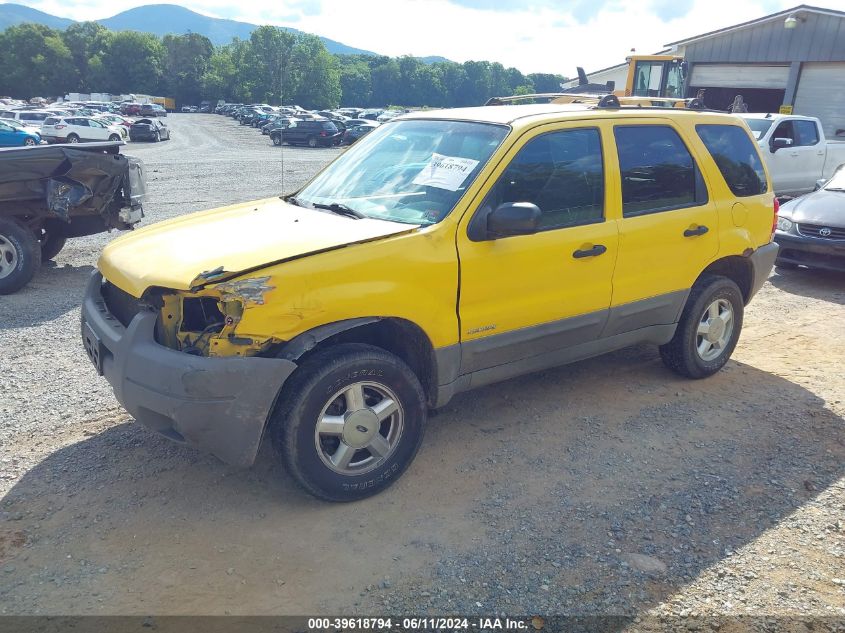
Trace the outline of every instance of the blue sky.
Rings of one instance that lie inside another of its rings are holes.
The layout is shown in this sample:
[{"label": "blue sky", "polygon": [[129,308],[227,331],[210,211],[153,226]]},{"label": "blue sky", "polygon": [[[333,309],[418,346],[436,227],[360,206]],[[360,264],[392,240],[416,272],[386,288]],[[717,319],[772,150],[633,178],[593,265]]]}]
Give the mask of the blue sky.
[{"label": "blue sky", "polygon": [[[441,55],[460,63],[469,59],[498,61],[526,72],[552,72],[573,76],[576,66],[583,66],[589,71],[623,62],[633,48],[640,53],[654,53],[666,43],[753,19],[797,5],[796,0],[342,0],[253,0],[236,4],[228,0],[168,0],[204,14],[262,24],[288,25],[351,45],[389,55]],[[76,19],[105,18],[127,8],[164,0],[16,0],[53,14]],[[812,5],[845,10],[845,0],[820,0]]]}]

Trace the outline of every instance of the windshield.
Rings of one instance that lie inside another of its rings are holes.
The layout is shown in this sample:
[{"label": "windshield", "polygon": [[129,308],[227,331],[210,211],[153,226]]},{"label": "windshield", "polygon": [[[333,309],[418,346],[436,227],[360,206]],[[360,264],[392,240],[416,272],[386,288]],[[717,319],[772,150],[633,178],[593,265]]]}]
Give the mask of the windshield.
[{"label": "windshield", "polygon": [[834,190],[841,191],[845,190],[845,167],[840,167],[834,174],[832,178],[825,184],[824,189],[829,190]]},{"label": "windshield", "polygon": [[749,118],[743,117],[746,122],[749,126],[755,138],[759,140],[763,136],[764,136],[771,126],[773,122],[771,119],[758,118]]},{"label": "windshield", "polygon": [[297,203],[324,205],[338,204],[352,209],[363,216],[411,224],[430,225],[440,221],[447,216],[509,131],[508,127],[492,124],[437,120],[406,120],[386,124],[368,134],[294,197]]}]

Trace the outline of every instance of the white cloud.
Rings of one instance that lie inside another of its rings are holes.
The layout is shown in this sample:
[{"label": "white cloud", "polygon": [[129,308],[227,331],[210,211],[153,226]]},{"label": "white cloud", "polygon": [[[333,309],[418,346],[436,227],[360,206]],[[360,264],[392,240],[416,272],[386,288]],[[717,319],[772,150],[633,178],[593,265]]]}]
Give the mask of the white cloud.
[{"label": "white cloud", "polygon": [[[623,62],[632,47],[641,53],[656,52],[666,43],[759,17],[794,5],[796,0],[701,0],[677,2],[691,7],[684,14],[665,22],[657,14],[673,15],[665,10],[666,2],[595,1],[601,8],[583,23],[584,11],[574,15],[563,7],[576,5],[565,2],[535,2],[530,9],[497,10],[495,0],[489,0],[487,9],[468,8],[446,0],[260,0],[235,5],[229,0],[182,0],[180,4],[204,14],[258,23],[283,24],[331,38],[349,45],[389,55],[441,55],[460,63],[469,59],[498,61],[526,72],[551,72],[574,76],[576,66],[583,66],[589,71]],[[80,19],[102,18],[146,2],[135,0],[29,0],[31,6],[58,15]],[[480,7],[480,0],[465,3]]]}]

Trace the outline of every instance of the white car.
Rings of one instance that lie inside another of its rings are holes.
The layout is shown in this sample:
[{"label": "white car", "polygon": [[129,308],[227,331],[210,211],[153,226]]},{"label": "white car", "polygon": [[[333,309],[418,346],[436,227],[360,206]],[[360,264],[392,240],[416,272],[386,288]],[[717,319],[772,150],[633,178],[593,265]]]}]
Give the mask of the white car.
[{"label": "white car", "polygon": [[41,125],[48,117],[53,116],[52,112],[45,110],[10,110],[8,109],[0,111],[0,117],[12,119],[16,120],[25,125]]},{"label": "white car", "polygon": [[105,122],[90,117],[70,116],[48,117],[44,122],[41,129],[41,136],[49,143],[76,143],[88,141],[121,141],[124,137],[119,125],[110,125]]},{"label": "white car", "polygon": [[91,117],[109,126],[113,126],[120,130],[121,134],[124,139],[128,138],[128,132],[129,128],[134,121],[121,115],[113,114],[99,114]]},{"label": "white car", "polygon": [[779,196],[798,196],[813,191],[818,180],[828,180],[840,165],[845,164],[845,140],[828,140],[825,136],[820,120],[815,117],[796,115],[742,113],[738,115],[745,120],[757,140],[771,177],[774,191]]}]

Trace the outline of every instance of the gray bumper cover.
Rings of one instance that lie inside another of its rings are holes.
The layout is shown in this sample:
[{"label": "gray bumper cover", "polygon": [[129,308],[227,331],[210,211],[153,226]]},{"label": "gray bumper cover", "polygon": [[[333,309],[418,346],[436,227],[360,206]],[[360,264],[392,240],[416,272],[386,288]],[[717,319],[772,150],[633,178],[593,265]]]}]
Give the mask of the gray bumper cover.
[{"label": "gray bumper cover", "polygon": [[772,242],[757,249],[749,256],[753,267],[753,275],[752,284],[748,298],[748,302],[757,293],[768,278],[774,265],[779,249],[779,244]]},{"label": "gray bumper cover", "polygon": [[139,423],[172,439],[209,451],[225,462],[245,468],[254,462],[268,417],[281,386],[296,368],[296,364],[288,360],[252,357],[210,358],[190,355],[164,347],[154,340],[155,313],[142,311],[125,327],[109,313],[101,294],[102,276],[95,272],[88,285],[82,309],[82,327],[89,326],[101,343],[101,362],[104,375],[113,388],[117,399]]}]

